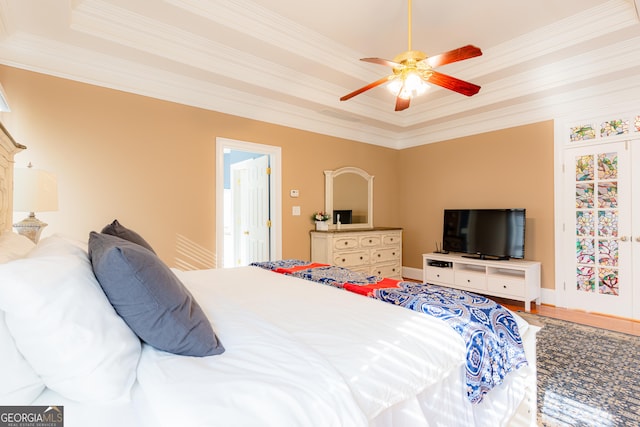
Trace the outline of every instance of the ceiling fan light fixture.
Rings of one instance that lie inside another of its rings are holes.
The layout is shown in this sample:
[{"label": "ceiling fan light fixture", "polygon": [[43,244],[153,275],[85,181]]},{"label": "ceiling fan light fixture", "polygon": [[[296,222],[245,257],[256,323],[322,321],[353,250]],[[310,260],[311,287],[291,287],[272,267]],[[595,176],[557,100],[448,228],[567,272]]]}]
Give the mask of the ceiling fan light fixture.
[{"label": "ceiling fan light fixture", "polygon": [[380,58],[361,58],[364,61],[393,68],[393,74],[386,76],[348,94],[341,97],[339,101],[345,101],[376,87],[386,84],[388,89],[396,96],[395,111],[401,111],[409,107],[411,99],[424,93],[432,84],[468,96],[474,96],[482,87],[436,71],[433,68],[483,55],[482,51],[474,45],[468,45],[433,56],[427,56],[424,52],[413,50],[411,42],[411,0],[408,0],[408,50],[398,55],[391,61]]},{"label": "ceiling fan light fixture", "polygon": [[396,77],[389,81],[387,85],[387,89],[395,96],[397,96],[402,88],[403,84],[403,82],[402,78],[398,77]]},{"label": "ceiling fan light fixture", "polygon": [[405,99],[409,99],[424,94],[426,90],[430,88],[430,85],[423,80],[417,71],[407,71],[409,72],[403,73],[390,81],[387,86],[388,90],[395,96]]}]

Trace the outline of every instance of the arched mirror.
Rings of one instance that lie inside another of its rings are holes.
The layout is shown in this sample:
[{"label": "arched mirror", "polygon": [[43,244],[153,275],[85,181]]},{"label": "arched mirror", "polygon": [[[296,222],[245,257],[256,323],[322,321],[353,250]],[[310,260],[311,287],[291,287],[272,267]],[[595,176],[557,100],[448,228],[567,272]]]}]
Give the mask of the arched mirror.
[{"label": "arched mirror", "polygon": [[325,211],[331,214],[330,223],[334,229],[338,227],[339,220],[341,229],[368,228],[373,228],[373,177],[363,170],[356,167],[344,167],[339,169],[324,171],[325,177]]}]

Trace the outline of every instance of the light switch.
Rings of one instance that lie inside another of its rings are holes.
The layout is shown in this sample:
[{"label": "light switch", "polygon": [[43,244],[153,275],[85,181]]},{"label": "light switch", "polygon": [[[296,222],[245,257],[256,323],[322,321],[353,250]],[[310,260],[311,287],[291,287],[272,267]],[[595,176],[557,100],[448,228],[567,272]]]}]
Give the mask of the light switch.
[{"label": "light switch", "polygon": [[299,197],[299,190],[295,189],[291,189],[293,190],[290,190],[290,197],[295,198]]},{"label": "light switch", "polygon": [[295,216],[299,216],[301,215],[301,211],[300,206],[293,206],[292,209],[292,215]]}]

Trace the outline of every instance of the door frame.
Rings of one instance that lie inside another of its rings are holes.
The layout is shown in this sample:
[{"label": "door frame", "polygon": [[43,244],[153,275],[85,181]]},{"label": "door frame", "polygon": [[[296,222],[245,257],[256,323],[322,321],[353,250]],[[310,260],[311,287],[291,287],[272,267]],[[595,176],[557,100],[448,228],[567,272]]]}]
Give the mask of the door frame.
[{"label": "door frame", "polygon": [[224,153],[225,149],[263,154],[268,155],[271,171],[269,182],[269,204],[271,223],[270,253],[273,260],[282,259],[282,192],[281,147],[231,139],[220,137],[216,137],[216,220],[216,269],[224,266]]},{"label": "door frame", "polygon": [[[554,124],[554,249],[555,269],[554,273],[555,285],[554,291],[544,291],[543,300],[558,307],[568,307],[568,294],[566,290],[564,262],[567,262],[564,249],[565,228],[572,225],[566,225],[564,221],[565,217],[565,204],[564,193],[565,173],[564,168],[566,148],[568,148],[570,127],[580,122],[592,122],[598,128],[603,118],[609,119],[627,115],[631,111],[637,111],[637,103],[622,103],[615,105],[607,105],[601,108],[594,108],[555,118]],[[612,142],[610,143],[636,139],[640,133],[635,133],[607,137],[605,141],[600,139],[598,134],[594,142],[599,140],[603,143]],[[633,296],[634,304],[632,317],[640,320],[640,292],[634,292]],[[640,250],[633,251],[634,260],[638,259],[637,254]],[[633,203],[637,206],[637,201],[632,199]]]}]

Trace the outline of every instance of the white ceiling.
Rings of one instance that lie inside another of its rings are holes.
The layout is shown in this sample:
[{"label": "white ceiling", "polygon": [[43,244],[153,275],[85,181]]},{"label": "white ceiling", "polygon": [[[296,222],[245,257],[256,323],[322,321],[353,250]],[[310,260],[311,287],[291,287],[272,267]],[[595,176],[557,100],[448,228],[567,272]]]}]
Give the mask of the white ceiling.
[{"label": "white ceiling", "polygon": [[0,63],[93,84],[264,121],[393,148],[402,148],[554,118],[581,109],[605,104],[640,100],[640,27],[637,0],[540,0],[527,2],[508,0],[455,0],[439,1],[413,0],[412,48],[434,55],[471,43],[483,49],[483,56],[441,67],[437,70],[483,86],[479,93],[471,98],[435,86],[403,112],[394,112],[394,97],[382,86],[342,103],[339,97],[390,73],[388,68],[358,60],[363,57],[392,58],[407,49],[407,0],[325,0],[320,2],[273,0],[0,0]]}]

